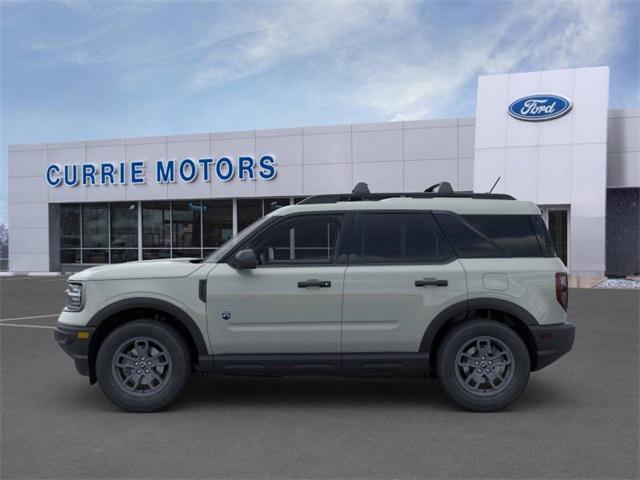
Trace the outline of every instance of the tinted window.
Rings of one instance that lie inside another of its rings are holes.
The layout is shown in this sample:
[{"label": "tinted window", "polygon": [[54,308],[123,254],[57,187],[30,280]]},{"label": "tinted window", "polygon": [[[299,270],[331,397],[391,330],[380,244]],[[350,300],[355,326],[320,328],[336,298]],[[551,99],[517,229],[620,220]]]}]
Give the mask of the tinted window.
[{"label": "tinted window", "polygon": [[137,253],[138,239],[138,218],[137,203],[119,203],[110,205],[111,210],[110,214],[111,228],[111,248],[135,248]]},{"label": "tinted window", "polygon": [[449,246],[439,232],[431,215],[423,213],[371,213],[362,216],[359,238],[359,244],[356,248],[356,253],[363,263],[428,263],[445,261],[453,256]]},{"label": "tinted window", "polygon": [[[109,213],[107,204],[83,204],[82,232],[82,248],[93,247],[109,247],[109,239],[108,235],[109,229]],[[94,264],[99,262],[90,262]]]},{"label": "tinted window", "polygon": [[[548,230],[541,216],[531,216],[531,220],[534,228],[538,237],[539,243],[543,251],[543,256],[556,256],[556,252],[554,246],[554,244],[551,238]],[[566,242],[564,243],[565,248],[563,260],[566,266]]]},{"label": "tinted window", "polygon": [[262,199],[237,199],[237,213],[238,231],[241,231],[263,216],[262,203]]},{"label": "tinted window", "polygon": [[233,228],[233,209],[231,200],[205,200],[203,203],[203,245],[205,248],[210,247],[219,247],[232,236]]},{"label": "tinted window", "polygon": [[508,255],[514,257],[538,257],[543,255],[535,232],[529,216],[525,215],[466,215],[461,217],[479,231],[491,240]]},{"label": "tinted window", "polygon": [[457,256],[461,258],[476,258],[499,257],[504,257],[506,254],[496,247],[483,235],[461,219],[458,215],[450,213],[436,213],[435,217],[442,228],[451,244],[455,250]]},{"label": "tinted window", "polygon": [[269,229],[249,246],[254,249],[261,265],[321,264],[327,264],[334,263],[337,243],[341,228],[339,216],[309,216],[287,220]]}]

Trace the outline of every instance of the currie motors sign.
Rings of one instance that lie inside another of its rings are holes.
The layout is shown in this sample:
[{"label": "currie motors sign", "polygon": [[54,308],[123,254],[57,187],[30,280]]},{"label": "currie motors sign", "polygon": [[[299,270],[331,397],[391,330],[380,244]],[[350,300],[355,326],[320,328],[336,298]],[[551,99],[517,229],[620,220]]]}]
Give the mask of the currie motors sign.
[{"label": "currie motors sign", "polygon": [[277,174],[277,166],[274,157],[266,154],[257,160],[249,156],[239,156],[236,161],[233,157],[209,158],[204,158],[197,160],[186,158],[179,161],[171,159],[167,160],[158,160],[151,166],[152,172],[148,175],[146,162],[142,160],[137,161],[113,163],[109,162],[72,164],[49,164],[46,169],[46,181],[52,187],[68,186],[73,187],[78,185],[89,186],[114,185],[138,185],[146,183],[148,177],[159,184],[180,182],[191,183],[198,180],[208,182],[215,180],[225,182],[235,179],[244,180],[260,180],[269,181],[274,179]]},{"label": "currie motors sign", "polygon": [[570,111],[572,107],[571,101],[567,98],[559,95],[547,94],[536,94],[523,97],[516,100],[509,105],[508,111],[511,116],[517,119],[525,121],[543,121],[558,118],[564,115]]}]

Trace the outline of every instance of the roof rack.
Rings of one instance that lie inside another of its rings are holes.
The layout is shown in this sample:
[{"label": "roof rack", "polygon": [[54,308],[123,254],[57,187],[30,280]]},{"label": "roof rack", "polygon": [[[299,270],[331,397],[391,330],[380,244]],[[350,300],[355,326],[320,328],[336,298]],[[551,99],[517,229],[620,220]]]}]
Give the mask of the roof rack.
[{"label": "roof rack", "polygon": [[302,200],[297,204],[309,204],[330,203],[360,201],[376,201],[391,198],[461,198],[482,199],[505,200],[516,200],[511,195],[505,194],[483,193],[475,193],[471,191],[454,191],[449,182],[443,182],[431,186],[423,192],[401,192],[371,193],[366,183],[360,182],[354,188],[352,193],[340,194],[335,194],[313,195]]}]

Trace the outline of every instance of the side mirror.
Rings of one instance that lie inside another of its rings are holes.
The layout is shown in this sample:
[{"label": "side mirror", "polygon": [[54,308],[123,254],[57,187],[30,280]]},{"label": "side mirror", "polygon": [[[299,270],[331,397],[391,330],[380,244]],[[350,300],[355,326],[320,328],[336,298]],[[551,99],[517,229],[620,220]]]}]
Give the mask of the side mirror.
[{"label": "side mirror", "polygon": [[237,252],[232,263],[232,266],[237,269],[255,269],[258,264],[257,258],[255,252],[251,249],[245,249]]}]

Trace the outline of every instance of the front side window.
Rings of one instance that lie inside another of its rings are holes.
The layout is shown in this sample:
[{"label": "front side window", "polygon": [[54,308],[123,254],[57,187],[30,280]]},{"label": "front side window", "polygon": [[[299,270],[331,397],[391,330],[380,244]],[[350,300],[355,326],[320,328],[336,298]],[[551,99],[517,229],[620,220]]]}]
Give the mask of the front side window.
[{"label": "front side window", "polygon": [[355,246],[355,257],[362,263],[378,264],[383,263],[437,263],[447,261],[453,257],[453,253],[438,229],[430,213],[416,212],[418,213],[365,213],[361,218],[360,227]]},{"label": "front side window", "polygon": [[249,248],[253,248],[259,260],[259,265],[294,265],[327,264],[335,263],[336,249],[341,231],[341,225],[340,216],[313,215],[286,220],[270,228],[252,242]]}]

